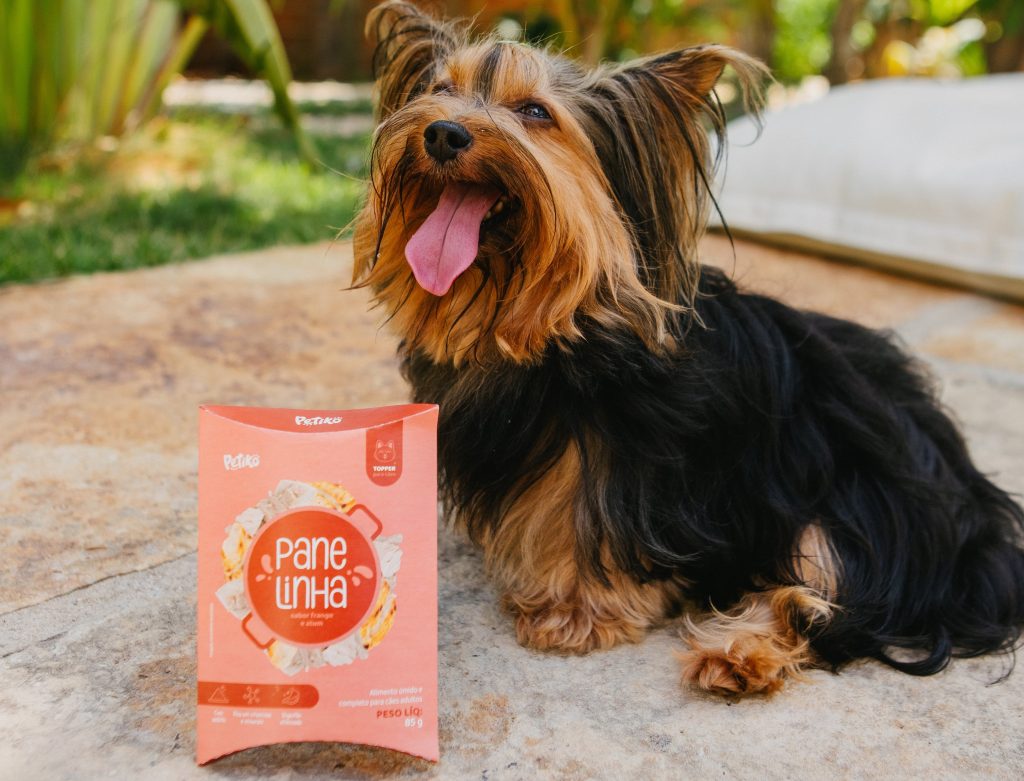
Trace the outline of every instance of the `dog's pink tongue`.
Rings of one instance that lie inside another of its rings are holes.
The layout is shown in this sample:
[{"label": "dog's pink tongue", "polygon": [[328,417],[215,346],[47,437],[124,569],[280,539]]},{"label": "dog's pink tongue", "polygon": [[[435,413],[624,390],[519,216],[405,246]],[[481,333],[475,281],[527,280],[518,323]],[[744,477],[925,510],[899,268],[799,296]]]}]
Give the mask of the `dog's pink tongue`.
[{"label": "dog's pink tongue", "polygon": [[487,186],[462,183],[447,184],[441,195],[437,206],[409,240],[404,252],[417,281],[424,289],[437,296],[444,295],[450,288],[455,279],[473,263],[478,251],[480,226],[485,214],[500,196],[500,191]]}]

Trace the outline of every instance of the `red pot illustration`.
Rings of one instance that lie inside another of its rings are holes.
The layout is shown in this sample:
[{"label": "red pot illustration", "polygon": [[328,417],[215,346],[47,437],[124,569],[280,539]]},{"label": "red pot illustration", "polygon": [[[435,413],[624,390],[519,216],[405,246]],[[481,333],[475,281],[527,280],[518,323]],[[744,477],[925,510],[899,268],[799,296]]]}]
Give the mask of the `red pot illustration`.
[{"label": "red pot illustration", "polygon": [[383,581],[378,554],[373,542],[383,530],[380,520],[364,505],[355,505],[348,512],[312,506],[299,507],[282,513],[259,529],[247,551],[243,569],[244,588],[250,611],[242,620],[242,629],[257,647],[267,650],[276,639],[295,646],[321,648],[344,639],[360,628],[376,604]]}]

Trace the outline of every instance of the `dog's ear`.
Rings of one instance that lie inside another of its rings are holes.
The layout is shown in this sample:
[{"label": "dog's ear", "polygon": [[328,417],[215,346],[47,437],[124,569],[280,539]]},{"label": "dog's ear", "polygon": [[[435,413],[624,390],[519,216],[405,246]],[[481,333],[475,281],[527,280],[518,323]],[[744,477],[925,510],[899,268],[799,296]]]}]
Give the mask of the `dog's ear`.
[{"label": "dog's ear", "polygon": [[[646,287],[660,297],[678,303],[690,303],[695,295],[698,274],[696,245],[705,227],[711,183],[718,155],[722,153],[725,115],[713,89],[727,64],[735,69],[746,105],[759,111],[763,84],[768,71],[760,62],[726,46],[704,45],[648,57],[593,73],[582,106],[588,131],[613,192],[633,232],[641,256],[638,271]],[[716,154],[712,154],[707,129],[719,136]]]},{"label": "dog's ear", "polygon": [[741,85],[751,96],[767,74],[765,66],[757,60],[729,47],[715,44],[708,44],[673,51],[636,60],[610,72],[611,77],[622,82],[637,82],[641,90],[646,86],[660,92],[660,88],[667,90],[667,94],[658,94],[658,100],[669,100],[679,108],[688,107],[697,108],[707,99],[727,66],[732,66],[740,79]]},{"label": "dog's ear", "polygon": [[425,13],[410,3],[397,0],[390,0],[373,9],[368,15],[365,30],[367,37],[374,42],[373,69],[377,92],[376,118],[379,123],[422,92],[432,76],[434,67],[440,57],[452,49],[455,43],[451,27]]}]

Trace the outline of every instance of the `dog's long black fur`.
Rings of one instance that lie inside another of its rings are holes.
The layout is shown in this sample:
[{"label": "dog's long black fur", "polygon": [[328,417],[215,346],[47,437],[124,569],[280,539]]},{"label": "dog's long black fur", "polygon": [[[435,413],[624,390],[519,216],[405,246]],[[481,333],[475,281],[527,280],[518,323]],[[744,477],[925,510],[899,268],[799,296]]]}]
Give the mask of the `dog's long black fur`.
[{"label": "dog's long black fur", "polygon": [[[440,457],[450,502],[471,522],[470,533],[479,537],[485,523],[499,524],[513,499],[546,471],[572,442],[581,451],[586,508],[575,517],[578,560],[584,576],[602,578],[601,546],[613,552],[618,566],[641,580],[684,577],[691,598],[724,609],[749,589],[798,583],[791,554],[802,530],[818,522],[830,538],[840,564],[835,616],[824,626],[806,628],[816,652],[833,667],[860,656],[874,657],[905,672],[924,675],[942,670],[951,658],[1014,648],[1024,616],[1024,511],[974,467],[958,429],[941,408],[926,372],[900,349],[892,335],[819,314],[801,312],[766,297],[741,293],[719,270],[704,267],[695,312],[677,315],[672,326],[684,347],[670,358],[652,353],[634,336],[584,324],[584,338],[570,345],[551,345],[540,364],[487,367],[438,365],[415,351],[404,351],[404,368],[417,399],[441,403]],[[923,649],[912,661],[892,648]]]}]

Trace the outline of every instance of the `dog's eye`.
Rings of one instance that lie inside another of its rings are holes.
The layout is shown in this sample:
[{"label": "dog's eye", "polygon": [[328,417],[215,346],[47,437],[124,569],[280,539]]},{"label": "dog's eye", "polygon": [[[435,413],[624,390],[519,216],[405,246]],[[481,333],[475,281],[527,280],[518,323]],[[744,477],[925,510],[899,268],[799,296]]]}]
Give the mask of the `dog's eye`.
[{"label": "dog's eye", "polygon": [[453,85],[449,82],[441,82],[434,85],[431,90],[431,94],[447,94],[453,91]]},{"label": "dog's eye", "polygon": [[517,110],[517,112],[532,119],[546,120],[550,120],[551,116],[545,107],[539,104],[533,103],[521,105]]}]

